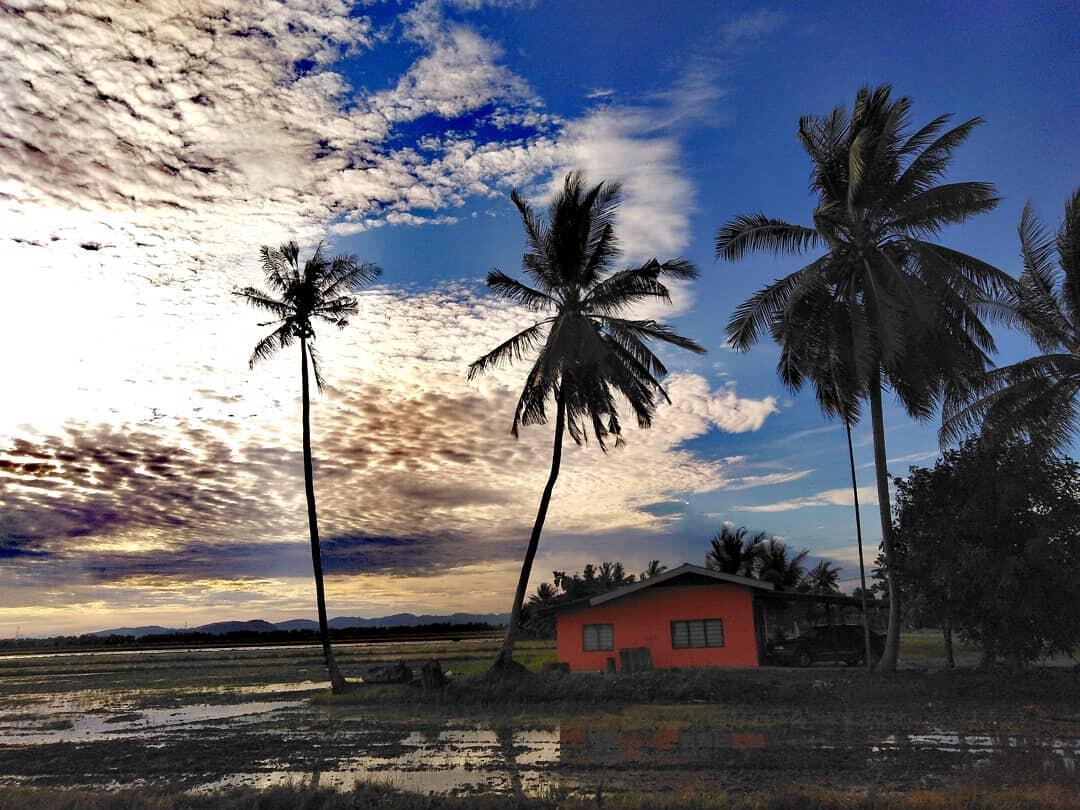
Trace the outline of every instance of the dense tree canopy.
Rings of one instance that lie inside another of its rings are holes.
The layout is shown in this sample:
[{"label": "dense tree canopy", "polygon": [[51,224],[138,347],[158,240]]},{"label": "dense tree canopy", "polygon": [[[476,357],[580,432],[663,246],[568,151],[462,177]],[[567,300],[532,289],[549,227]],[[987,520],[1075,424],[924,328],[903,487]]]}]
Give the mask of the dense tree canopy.
[{"label": "dense tree canopy", "polygon": [[912,468],[910,475],[896,481],[896,533],[900,579],[905,593],[914,599],[926,615],[958,628],[961,636],[983,649],[987,663],[1003,659],[1016,663],[1075,649],[1080,637],[1080,466],[1074,461],[1046,455],[1033,445],[1018,442],[999,446],[969,438],[959,449],[946,452],[932,469]]}]

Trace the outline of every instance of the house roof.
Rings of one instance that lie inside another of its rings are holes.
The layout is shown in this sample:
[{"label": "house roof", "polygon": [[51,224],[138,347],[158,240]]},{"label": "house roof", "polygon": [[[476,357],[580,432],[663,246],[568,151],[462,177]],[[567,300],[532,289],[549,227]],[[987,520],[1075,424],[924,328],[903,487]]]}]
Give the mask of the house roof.
[{"label": "house roof", "polygon": [[755,579],[721,572],[690,564],[684,564],[676,568],[652,577],[590,598],[587,603],[591,606],[595,606],[619,599],[647,588],[658,586],[683,577],[705,578],[714,581],[771,591],[774,586],[770,583]]}]

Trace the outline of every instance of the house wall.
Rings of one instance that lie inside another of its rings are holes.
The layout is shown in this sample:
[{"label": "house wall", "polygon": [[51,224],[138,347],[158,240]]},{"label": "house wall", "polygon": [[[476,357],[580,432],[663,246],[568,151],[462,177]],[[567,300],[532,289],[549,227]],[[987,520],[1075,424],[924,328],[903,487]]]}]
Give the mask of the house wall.
[{"label": "house wall", "polygon": [[[755,634],[753,599],[750,589],[734,584],[716,583],[707,585],[661,586],[646,589],[599,606],[564,610],[557,615],[557,650],[559,661],[568,663],[572,671],[605,669],[607,658],[614,657],[619,667],[619,649],[634,647],[649,647],[655,667],[743,666],[758,667],[758,652]],[[725,647],[673,649],[670,625],[672,620],[709,619],[723,619]],[[585,652],[583,648],[583,624],[613,624],[614,650]]]}]

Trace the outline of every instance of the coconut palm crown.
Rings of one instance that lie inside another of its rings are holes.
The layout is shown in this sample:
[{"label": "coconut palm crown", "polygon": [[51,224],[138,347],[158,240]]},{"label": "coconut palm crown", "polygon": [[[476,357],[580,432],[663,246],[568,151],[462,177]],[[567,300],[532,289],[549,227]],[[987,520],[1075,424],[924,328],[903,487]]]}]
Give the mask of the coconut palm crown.
[{"label": "coconut palm crown", "polygon": [[1076,438],[1080,411],[1080,289],[1080,187],[1066,203],[1064,219],[1054,236],[1039,221],[1030,203],[1024,208],[1019,227],[1023,270],[1012,303],[1016,324],[1027,331],[1042,354],[989,372],[970,390],[968,397],[946,403],[941,435],[943,442],[959,440],[981,426],[984,439],[993,440],[1026,439],[1053,453],[1063,451]]},{"label": "coconut palm crown", "polygon": [[[766,286],[734,310],[726,330],[732,348],[747,351],[767,330],[781,347],[778,374],[793,391],[810,381],[824,411],[850,423],[858,417],[860,401],[869,400],[873,427],[879,506],[887,568],[893,555],[881,392],[888,385],[912,417],[930,419],[943,399],[956,397],[989,367],[995,341],[981,318],[996,314],[993,302],[1013,288],[1015,280],[992,266],[936,242],[943,229],[991,209],[999,202],[992,185],[980,182],[941,183],[953,154],[982,120],[973,118],[947,130],[951,115],[941,115],[911,132],[909,98],[893,99],[889,85],[859,90],[850,116],[842,106],[824,117],[802,117],[797,134],[812,163],[810,186],[817,199],[810,226],[796,225],[758,213],[738,216],[719,229],[716,239],[717,258],[736,260],[753,251],[792,255],[823,247],[824,253],[800,269]],[[890,624],[881,669],[894,669],[899,638],[899,593],[890,573]]]},{"label": "coconut palm crown", "polygon": [[334,659],[329,636],[314,488],[310,430],[309,361],[317,386],[321,390],[324,384],[318,356],[312,343],[315,339],[314,322],[321,321],[343,329],[348,324],[348,316],[357,313],[357,301],[349,293],[374,280],[382,272],[374,264],[360,262],[352,255],[343,255],[327,258],[320,244],[301,269],[299,262],[299,246],[294,242],[289,242],[276,249],[261,247],[261,259],[269,293],[250,286],[233,292],[258,309],[270,313],[274,320],[259,324],[276,328],[257,343],[249,360],[249,368],[299,340],[301,351],[302,432],[306,494],[311,548],[321,639],[325,662],[333,689],[339,692],[349,687]]},{"label": "coconut palm crown", "polygon": [[652,259],[637,267],[613,269],[620,254],[614,230],[614,216],[620,200],[620,185],[604,182],[588,188],[581,173],[569,173],[544,217],[536,212],[516,191],[510,196],[522,219],[527,247],[521,263],[529,285],[493,268],[486,281],[493,295],[543,316],[471,364],[468,373],[470,380],[499,365],[533,359],[516,407],[510,431],[517,437],[522,426],[546,423],[548,402],[556,404],[555,438],[551,470],[527,550],[504,643],[495,667],[507,667],[512,660],[513,643],[532,564],[561,461],[562,436],[565,430],[580,445],[592,434],[603,450],[612,440],[617,445],[622,437],[618,397],[628,405],[641,429],[651,426],[658,399],[668,399],[661,380],[668,370],[648,345],[656,340],[701,354],[703,347],[652,319],[633,319],[626,316],[635,305],[652,300],[671,301],[665,281],[694,279],[698,271],[688,262],[679,258],[663,262]]}]

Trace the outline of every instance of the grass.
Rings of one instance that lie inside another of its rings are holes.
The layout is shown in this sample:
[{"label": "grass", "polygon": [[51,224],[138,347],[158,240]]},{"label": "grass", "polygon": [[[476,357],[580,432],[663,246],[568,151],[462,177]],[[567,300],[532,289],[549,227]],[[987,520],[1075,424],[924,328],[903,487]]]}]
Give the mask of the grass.
[{"label": "grass", "polygon": [[331,791],[282,788],[259,791],[244,789],[202,796],[136,790],[106,793],[44,789],[0,788],[0,810],[354,810],[358,808],[379,808],[386,810],[593,810],[600,808],[672,810],[1018,810],[1044,808],[1065,810],[1080,807],[1080,803],[1074,791],[1052,786],[990,790],[968,786],[943,790],[916,791],[902,796],[840,792],[811,788],[785,788],[739,796],[717,795],[686,797],[624,796],[605,798],[601,792],[591,797],[567,797],[475,796],[460,798],[408,794],[374,786],[365,786],[344,794]]}]

